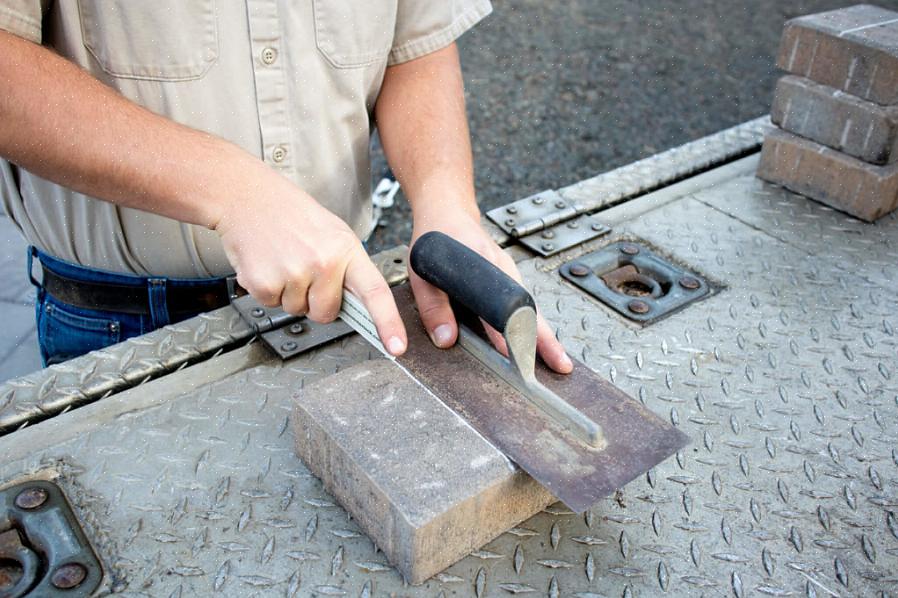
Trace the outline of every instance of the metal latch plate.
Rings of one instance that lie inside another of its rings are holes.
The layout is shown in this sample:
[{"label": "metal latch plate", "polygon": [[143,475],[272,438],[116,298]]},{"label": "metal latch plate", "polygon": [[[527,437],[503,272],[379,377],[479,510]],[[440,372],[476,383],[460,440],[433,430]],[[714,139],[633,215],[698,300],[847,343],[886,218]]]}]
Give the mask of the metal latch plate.
[{"label": "metal latch plate", "polygon": [[560,274],[574,285],[601,301],[628,319],[647,325],[683,308],[690,303],[709,295],[711,288],[708,282],[696,273],[674,264],[639,243],[621,241],[609,245],[599,250],[582,256],[560,267]]},{"label": "metal latch plate", "polygon": [[102,580],[103,574],[100,563],[59,487],[49,481],[35,480],[8,487],[0,491],[0,584],[0,596],[11,598],[23,596],[89,596],[96,590]]},{"label": "metal latch plate", "polygon": [[549,190],[540,193],[491,210],[487,213],[487,217],[500,227],[505,233],[513,237],[534,252],[545,257],[550,256],[593,239],[610,231],[609,227],[592,216],[584,214],[585,208],[565,199],[555,191]]}]

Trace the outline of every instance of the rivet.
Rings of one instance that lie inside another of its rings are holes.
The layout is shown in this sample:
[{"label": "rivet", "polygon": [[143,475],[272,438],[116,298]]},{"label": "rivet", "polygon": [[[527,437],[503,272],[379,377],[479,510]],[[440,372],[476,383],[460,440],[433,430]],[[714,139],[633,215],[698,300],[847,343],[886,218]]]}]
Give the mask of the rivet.
[{"label": "rivet", "polygon": [[516,206],[511,205],[506,207],[506,212],[513,215],[517,214],[518,210]]},{"label": "rivet", "polygon": [[23,490],[17,495],[14,502],[17,507],[26,510],[30,510],[38,508],[46,502],[49,496],[46,490],[42,488],[32,487]]},{"label": "rivet", "polygon": [[702,284],[696,278],[689,276],[682,276],[678,281],[679,285],[685,289],[690,290],[695,290],[699,288]]},{"label": "rivet", "polygon": [[542,238],[547,239],[553,239],[555,236],[555,232],[551,230],[546,230],[541,233]]},{"label": "rivet", "polygon": [[504,221],[504,222],[506,226],[511,227],[516,223],[516,220],[513,218],[509,218]]},{"label": "rivet", "polygon": [[650,310],[650,306],[645,302],[641,300],[631,300],[627,305],[628,310],[634,313],[639,314],[646,314]]},{"label": "rivet", "polygon": [[287,330],[289,334],[294,335],[298,335],[302,334],[305,330],[304,324],[297,322],[290,325]]},{"label": "rivet", "polygon": [[573,275],[579,277],[583,277],[587,275],[591,272],[590,268],[581,263],[573,263],[569,268],[569,272]]},{"label": "rivet", "polygon": [[256,318],[260,318],[264,316],[265,314],[265,310],[259,307],[258,307],[251,309],[251,315]]},{"label": "rivet", "polygon": [[579,228],[579,222],[577,221],[572,221],[567,223],[567,227],[571,229],[575,229]]},{"label": "rivet", "polygon": [[537,197],[532,198],[532,203],[536,205],[542,205],[545,201],[543,197],[541,197],[537,196]]},{"label": "rivet", "polygon": [[281,344],[281,350],[285,352],[290,352],[295,351],[298,347],[297,343],[293,341],[287,341]]},{"label": "rivet", "polygon": [[597,223],[592,223],[590,228],[594,231],[600,231],[604,229],[605,228],[603,224]]},{"label": "rivet", "polygon": [[560,200],[556,201],[554,205],[556,209],[563,209],[568,206],[567,205],[564,201]]},{"label": "rivet", "polygon": [[633,244],[625,244],[620,247],[621,252],[627,255],[637,255],[640,251],[639,247]]},{"label": "rivet", "polygon": [[87,576],[87,570],[83,565],[76,563],[69,563],[61,566],[55,570],[51,577],[51,582],[53,586],[59,589],[71,589],[76,587],[82,583]]},{"label": "rivet", "polygon": [[541,245],[542,250],[546,252],[550,252],[554,250],[555,247],[553,243],[549,242],[546,242]]}]

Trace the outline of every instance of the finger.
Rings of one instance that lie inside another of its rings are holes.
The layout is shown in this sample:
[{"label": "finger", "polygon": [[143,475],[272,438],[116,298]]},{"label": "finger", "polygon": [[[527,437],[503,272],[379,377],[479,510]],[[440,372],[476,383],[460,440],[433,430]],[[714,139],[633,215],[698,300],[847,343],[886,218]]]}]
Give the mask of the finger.
[{"label": "finger", "polygon": [[245,272],[237,272],[237,282],[242,287],[257,301],[261,304],[267,307],[276,307],[281,305],[282,295],[284,291],[283,283],[281,277],[272,272],[264,272],[256,270],[249,274]]},{"label": "finger", "polygon": [[410,276],[411,287],[417,304],[420,317],[434,345],[439,348],[448,348],[455,344],[457,337],[457,324],[449,302],[448,296],[438,288],[428,283],[412,272]]},{"label": "finger", "polygon": [[499,353],[507,357],[508,357],[508,351],[507,344],[502,333],[501,333],[485,322],[486,321],[481,320],[486,334],[490,341]]},{"label": "finger", "polygon": [[407,338],[405,329],[389,287],[381,274],[361,248],[349,260],[343,286],[360,299],[373,319],[383,345],[391,355],[398,356],[405,352],[407,345]]},{"label": "finger", "polygon": [[538,316],[537,331],[537,351],[547,365],[553,370],[562,374],[567,374],[573,371],[573,364],[566,352],[563,346],[557,339],[551,328],[545,320],[540,316]]},{"label": "finger", "polygon": [[308,317],[314,321],[321,323],[328,323],[334,321],[338,316],[342,301],[343,277],[343,271],[319,275],[314,279],[308,291]]},{"label": "finger", "polygon": [[288,313],[293,315],[302,316],[307,314],[309,308],[308,301],[308,282],[301,280],[291,280],[285,285],[280,304],[283,310]]}]

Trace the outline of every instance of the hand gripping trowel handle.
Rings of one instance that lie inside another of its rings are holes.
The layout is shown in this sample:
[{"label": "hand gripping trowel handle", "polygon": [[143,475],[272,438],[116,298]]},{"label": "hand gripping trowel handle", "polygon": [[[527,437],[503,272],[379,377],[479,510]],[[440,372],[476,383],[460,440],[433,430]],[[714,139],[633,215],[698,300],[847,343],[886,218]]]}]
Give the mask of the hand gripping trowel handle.
[{"label": "hand gripping trowel handle", "polygon": [[506,342],[509,358],[505,358],[478,335],[459,324],[459,344],[476,358],[518,391],[533,404],[552,418],[580,440],[593,447],[602,447],[604,443],[602,432],[598,424],[538,381],[535,374],[537,334],[537,318],[535,302],[527,290],[494,265],[466,246],[440,232],[429,232],[419,238],[411,249],[410,262],[412,270],[423,279],[444,291],[451,299],[482,319],[502,334]]}]

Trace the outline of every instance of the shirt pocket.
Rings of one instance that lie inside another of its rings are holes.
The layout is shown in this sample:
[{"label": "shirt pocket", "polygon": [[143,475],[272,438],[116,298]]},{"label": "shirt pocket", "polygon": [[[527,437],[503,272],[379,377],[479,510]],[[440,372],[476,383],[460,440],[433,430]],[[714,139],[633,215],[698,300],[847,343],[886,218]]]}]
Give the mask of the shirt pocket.
[{"label": "shirt pocket", "polygon": [[105,72],[115,77],[164,81],[181,81],[201,78],[218,59],[218,32],[214,0],[78,0],[84,45]]},{"label": "shirt pocket", "polygon": [[316,42],[318,49],[331,65],[338,68],[358,68],[386,61],[393,43],[397,8],[397,0],[373,0],[361,2],[357,0],[313,0]]}]

